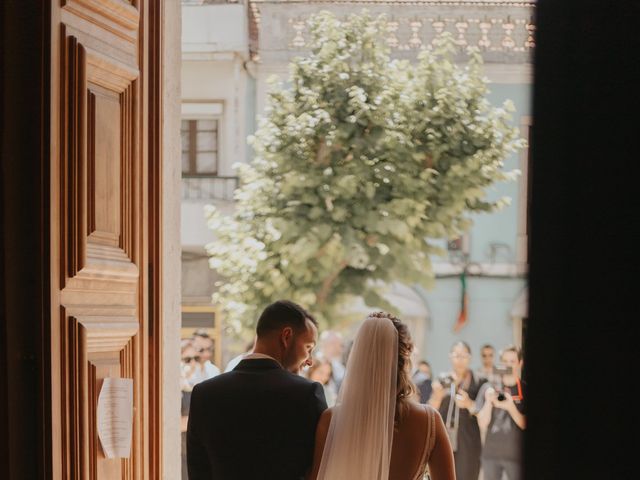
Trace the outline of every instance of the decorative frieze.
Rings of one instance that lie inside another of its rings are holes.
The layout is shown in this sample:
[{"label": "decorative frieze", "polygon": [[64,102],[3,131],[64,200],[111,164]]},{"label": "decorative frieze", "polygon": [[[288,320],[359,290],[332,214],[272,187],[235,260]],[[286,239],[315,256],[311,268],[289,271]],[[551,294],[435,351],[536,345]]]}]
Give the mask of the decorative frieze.
[{"label": "decorative frieze", "polygon": [[309,39],[307,20],[315,11],[328,10],[343,17],[366,10],[373,16],[385,14],[388,21],[386,40],[394,57],[411,59],[422,49],[429,48],[437,36],[448,31],[455,39],[462,53],[467,47],[477,47],[487,63],[530,63],[535,42],[534,2],[490,1],[374,1],[292,1],[252,0],[251,5],[252,13],[255,17],[259,33],[259,58],[263,63],[286,62],[306,51]]},{"label": "decorative frieze", "polygon": [[[530,19],[522,18],[488,18],[466,18],[461,16],[457,18],[429,17],[398,18],[393,16],[388,24],[387,43],[392,50],[405,51],[417,50],[425,48],[432,43],[436,37],[444,32],[450,32],[454,37],[461,48],[472,46],[478,47],[481,51],[502,52],[526,52],[533,49],[535,45],[534,34],[535,26]],[[288,46],[295,49],[304,49],[306,45],[306,18],[299,18],[289,19],[294,35]]]}]

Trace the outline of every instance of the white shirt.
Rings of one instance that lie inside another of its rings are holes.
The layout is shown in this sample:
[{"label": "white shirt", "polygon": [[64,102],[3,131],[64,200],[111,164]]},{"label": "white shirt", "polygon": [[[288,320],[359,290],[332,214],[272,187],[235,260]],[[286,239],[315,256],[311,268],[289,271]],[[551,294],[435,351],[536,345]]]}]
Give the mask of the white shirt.
[{"label": "white shirt", "polygon": [[225,369],[225,373],[228,372],[232,371],[244,358],[247,354],[248,353],[243,353],[239,355],[238,355],[229,361]]},{"label": "white shirt", "polygon": [[214,377],[220,374],[220,371],[218,367],[214,365],[211,361],[207,360],[203,365],[197,365],[194,373],[189,379],[189,383],[193,386],[203,381]]},{"label": "white shirt", "polygon": [[279,363],[276,359],[268,355],[259,353],[244,353],[237,356],[230,360],[225,369],[225,373],[230,371],[234,369],[242,360],[263,359],[268,359],[273,360]]},{"label": "white shirt", "polygon": [[268,355],[260,353],[249,353],[244,356],[244,359],[268,359],[273,360],[279,363],[276,359]]}]

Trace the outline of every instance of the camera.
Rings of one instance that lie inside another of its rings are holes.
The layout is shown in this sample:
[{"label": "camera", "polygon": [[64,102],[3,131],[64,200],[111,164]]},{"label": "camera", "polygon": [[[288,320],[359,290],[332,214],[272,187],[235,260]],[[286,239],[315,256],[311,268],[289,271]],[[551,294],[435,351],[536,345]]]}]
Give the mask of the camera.
[{"label": "camera", "polygon": [[437,378],[437,381],[441,384],[444,389],[449,389],[452,383],[454,383],[454,379],[451,374],[442,373],[444,374],[440,374]]},{"label": "camera", "polygon": [[513,372],[513,370],[511,366],[494,366],[493,369],[493,374],[497,376],[507,375],[511,375]]},{"label": "camera", "polygon": [[[513,371],[512,366],[493,366],[493,373],[496,378],[497,376],[498,383],[501,385],[501,377],[505,375],[512,375]],[[504,392],[500,391],[499,385],[496,385],[497,395],[496,399],[500,402],[507,400]]]}]

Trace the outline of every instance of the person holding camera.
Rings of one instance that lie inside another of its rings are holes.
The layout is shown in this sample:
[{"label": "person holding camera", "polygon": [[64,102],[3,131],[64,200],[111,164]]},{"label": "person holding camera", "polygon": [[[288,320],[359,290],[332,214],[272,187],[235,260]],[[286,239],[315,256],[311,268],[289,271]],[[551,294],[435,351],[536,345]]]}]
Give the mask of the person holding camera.
[{"label": "person holding camera", "polygon": [[479,426],[487,428],[482,455],[482,467],[484,480],[502,480],[505,473],[507,480],[518,480],[522,479],[521,466],[521,461],[523,434],[526,424],[523,383],[519,376],[522,366],[522,355],[520,349],[514,346],[507,346],[501,353],[500,358],[503,368],[495,370],[500,375],[500,379],[495,386],[487,388],[484,392],[485,403],[480,409],[477,415]]},{"label": "person holding camera", "polygon": [[482,386],[488,381],[484,378],[480,377],[470,369],[471,355],[471,348],[465,341],[459,341],[453,344],[449,355],[453,371],[440,375],[432,385],[433,389],[429,404],[439,410],[445,424],[454,453],[455,468],[457,480],[478,480],[480,469],[480,461],[482,446],[479,426],[475,415],[477,411],[476,400]]}]

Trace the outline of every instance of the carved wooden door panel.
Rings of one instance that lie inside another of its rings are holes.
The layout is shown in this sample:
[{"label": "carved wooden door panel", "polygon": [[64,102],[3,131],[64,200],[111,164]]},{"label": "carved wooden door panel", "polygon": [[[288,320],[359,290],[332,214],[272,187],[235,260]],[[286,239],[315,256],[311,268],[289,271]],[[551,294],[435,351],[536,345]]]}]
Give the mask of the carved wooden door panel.
[{"label": "carved wooden door panel", "polygon": [[[51,15],[52,54],[51,59],[52,162],[51,167],[51,217],[52,365],[53,469],[55,478],[91,479],[146,478],[150,477],[149,428],[149,282],[148,261],[149,243],[147,218],[149,193],[148,81],[145,77],[149,63],[148,0],[52,0]],[[133,379],[133,428],[131,452],[128,458],[106,459],[97,432],[97,408],[99,392],[105,377]]]}]

